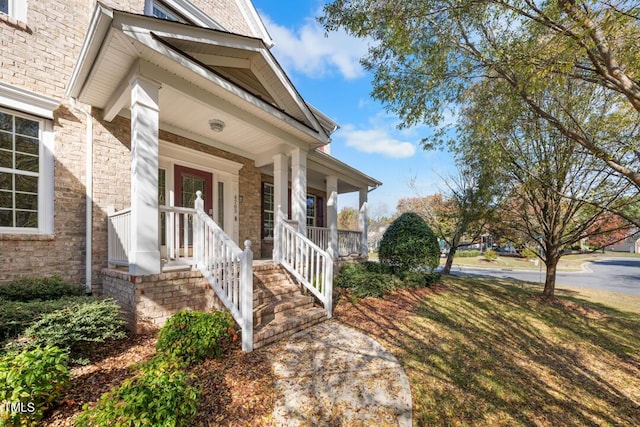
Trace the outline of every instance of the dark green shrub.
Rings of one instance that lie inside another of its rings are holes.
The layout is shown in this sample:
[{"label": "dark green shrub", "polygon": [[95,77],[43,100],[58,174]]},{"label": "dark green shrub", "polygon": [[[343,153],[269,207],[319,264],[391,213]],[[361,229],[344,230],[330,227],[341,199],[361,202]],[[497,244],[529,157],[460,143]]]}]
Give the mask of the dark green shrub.
[{"label": "dark green shrub", "polygon": [[56,347],[47,346],[43,348],[37,348],[19,353],[10,353],[0,358],[0,404],[5,404],[0,407],[0,426],[36,426],[51,403],[55,401],[69,384],[70,374],[67,365],[67,352]]},{"label": "dark green shrub", "polygon": [[380,243],[379,257],[382,262],[398,268],[402,271],[406,271],[421,268],[434,269],[439,265],[440,251],[436,236],[422,218],[417,214],[410,212],[401,214],[386,230]]},{"label": "dark green shrub", "polygon": [[74,297],[64,297],[59,299],[46,301],[35,300],[26,302],[20,301],[9,301],[0,299],[0,342],[10,338],[15,338],[32,324],[40,319],[45,315],[54,311],[62,309],[70,305],[79,304],[92,300],[92,297],[80,296]]},{"label": "dark green shrub", "polygon": [[76,427],[111,426],[132,426],[169,427],[189,426],[198,409],[199,403],[199,390],[190,384],[192,377],[182,370],[178,360],[164,355],[154,357],[150,362],[139,365],[139,371],[137,375],[124,381],[121,385],[104,394],[92,409],[85,405],[84,412],[79,415],[75,423]]},{"label": "dark green shrub", "polygon": [[208,313],[199,311],[182,311],[175,314],[170,318],[159,332],[156,350],[176,358],[189,365],[199,362],[207,358],[221,355],[230,341],[230,337],[235,337],[234,322],[230,313],[226,311],[216,311]]},{"label": "dark green shrub", "polygon": [[70,304],[59,310],[47,314],[24,331],[25,344],[28,348],[40,345],[54,345],[67,350],[76,358],[84,353],[89,345],[95,343],[101,343],[111,339],[120,339],[126,336],[123,330],[125,322],[120,316],[120,308],[114,299],[99,299],[91,298],[91,300],[83,303]]},{"label": "dark green shrub", "polygon": [[436,282],[440,279],[440,274],[433,272],[410,271],[402,273],[402,277],[403,285],[407,287],[424,287],[429,286]]},{"label": "dark green shrub", "polygon": [[374,266],[375,263],[351,263],[344,266],[336,277],[334,282],[337,287],[347,288],[351,290],[356,298],[373,297],[380,297],[389,292],[401,287],[402,283],[397,277],[389,273],[373,272],[368,270],[375,270],[382,271],[383,267],[378,267]]},{"label": "dark green shrub", "polygon": [[26,277],[10,283],[6,285],[0,285],[0,298],[11,301],[29,301],[38,299],[41,300],[52,300],[67,296],[76,296],[85,295],[84,288],[74,284],[68,283],[58,276],[53,276],[46,278],[40,278]]}]

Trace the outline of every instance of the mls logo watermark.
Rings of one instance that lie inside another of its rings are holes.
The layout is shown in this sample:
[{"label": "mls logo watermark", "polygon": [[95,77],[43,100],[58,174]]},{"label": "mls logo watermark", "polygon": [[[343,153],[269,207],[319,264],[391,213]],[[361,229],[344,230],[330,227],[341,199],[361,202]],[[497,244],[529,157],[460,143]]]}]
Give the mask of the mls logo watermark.
[{"label": "mls logo watermark", "polygon": [[0,402],[0,413],[34,413],[36,409],[34,402],[23,402],[17,401],[19,402]]}]

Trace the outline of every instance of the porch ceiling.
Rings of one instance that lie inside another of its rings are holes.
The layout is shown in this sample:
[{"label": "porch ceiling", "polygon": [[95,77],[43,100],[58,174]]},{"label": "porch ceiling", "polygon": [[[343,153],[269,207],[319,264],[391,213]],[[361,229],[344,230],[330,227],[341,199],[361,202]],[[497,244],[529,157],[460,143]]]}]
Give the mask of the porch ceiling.
[{"label": "porch ceiling", "polygon": [[[161,83],[159,102],[160,128],[254,159],[266,153],[285,152],[297,147],[308,150],[330,142],[327,131],[292,86],[261,40],[112,10],[100,5],[96,10],[67,93],[82,102],[103,110],[106,121],[118,115],[129,116],[130,98],[129,80],[138,73]],[[222,120],[226,125],[222,132],[213,132],[208,124],[211,119]]]}]

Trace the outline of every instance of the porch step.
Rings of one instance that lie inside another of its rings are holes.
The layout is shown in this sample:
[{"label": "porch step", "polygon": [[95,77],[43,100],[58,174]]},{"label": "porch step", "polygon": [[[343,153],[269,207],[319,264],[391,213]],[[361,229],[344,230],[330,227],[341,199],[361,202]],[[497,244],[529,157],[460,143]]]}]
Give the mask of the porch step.
[{"label": "porch step", "polygon": [[261,326],[254,329],[254,348],[256,349],[275,342],[287,337],[321,322],[326,319],[326,312],[321,307],[312,307],[310,308],[298,308],[291,310],[287,316],[275,319]]},{"label": "porch step", "polygon": [[324,309],[315,305],[315,299],[304,291],[301,285],[296,282],[283,267],[270,263],[254,266],[254,349],[270,344],[320,322],[326,319],[326,313]]}]

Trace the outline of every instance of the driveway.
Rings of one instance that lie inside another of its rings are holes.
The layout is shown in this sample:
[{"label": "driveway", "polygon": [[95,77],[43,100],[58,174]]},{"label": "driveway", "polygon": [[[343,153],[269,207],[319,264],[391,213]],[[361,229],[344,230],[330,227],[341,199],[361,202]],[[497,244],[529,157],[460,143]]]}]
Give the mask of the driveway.
[{"label": "driveway", "polygon": [[[588,264],[582,272],[562,272],[557,274],[556,286],[568,285],[591,288],[640,296],[640,258],[613,258],[596,261]],[[457,274],[506,278],[539,283],[544,281],[544,268],[537,271],[500,270],[460,267],[453,267],[452,273]]]}]

